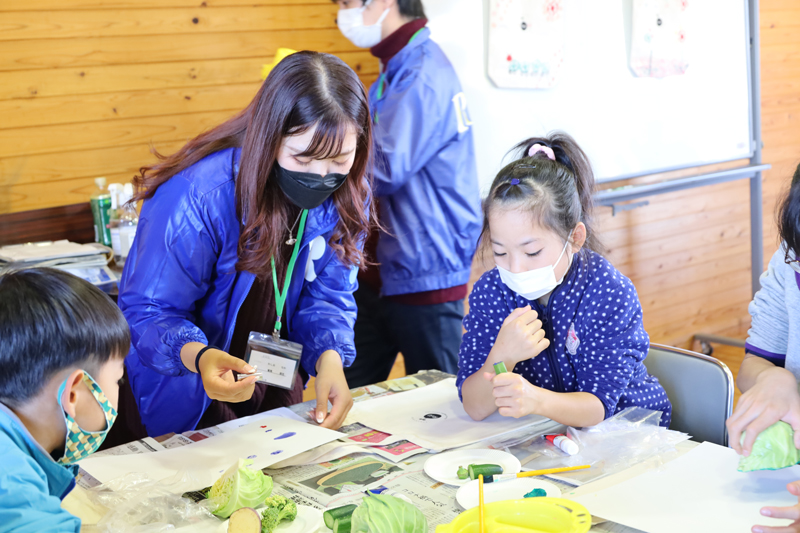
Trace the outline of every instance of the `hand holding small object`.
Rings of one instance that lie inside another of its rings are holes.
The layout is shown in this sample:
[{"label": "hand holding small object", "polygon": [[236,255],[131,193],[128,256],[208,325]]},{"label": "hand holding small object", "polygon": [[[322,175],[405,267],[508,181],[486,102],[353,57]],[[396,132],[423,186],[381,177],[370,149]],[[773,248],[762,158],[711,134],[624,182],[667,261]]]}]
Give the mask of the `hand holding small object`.
[{"label": "hand holding small object", "polygon": [[494,375],[488,372],[484,372],[484,378],[493,383],[492,393],[499,413],[503,416],[519,418],[532,414],[537,414],[542,412],[547,390],[533,385],[521,375],[514,373],[505,373]]},{"label": "hand holding small object", "polygon": [[[734,412],[726,423],[729,433],[729,441],[732,448],[739,454],[749,456],[757,436],[768,427],[781,420],[790,424],[795,431],[794,436],[795,447],[800,448],[800,394],[798,394],[797,381],[793,374],[784,368],[775,367],[759,374],[755,385],[742,394]],[[742,432],[746,432],[744,442],[740,442]]]},{"label": "hand holding small object", "polygon": [[[337,352],[330,350],[323,353],[317,362],[317,374],[315,382],[315,387],[317,399],[315,420],[323,427],[331,429],[338,429],[344,421],[353,404],[352,396],[344,374],[341,357]],[[332,405],[331,413],[327,413],[329,399]]]},{"label": "hand holding small object", "polygon": [[201,377],[207,395],[214,400],[236,403],[246,401],[252,397],[258,376],[249,376],[237,382],[233,372],[244,374],[252,374],[255,369],[241,359],[232,356],[220,350],[208,349],[198,361],[199,366],[198,371]]},{"label": "hand holding small object", "polygon": [[516,309],[506,317],[495,342],[490,355],[493,361],[502,361],[513,364],[533,358],[547,348],[551,342],[545,336],[545,332],[542,326],[542,321],[538,319],[538,314],[529,306]]}]

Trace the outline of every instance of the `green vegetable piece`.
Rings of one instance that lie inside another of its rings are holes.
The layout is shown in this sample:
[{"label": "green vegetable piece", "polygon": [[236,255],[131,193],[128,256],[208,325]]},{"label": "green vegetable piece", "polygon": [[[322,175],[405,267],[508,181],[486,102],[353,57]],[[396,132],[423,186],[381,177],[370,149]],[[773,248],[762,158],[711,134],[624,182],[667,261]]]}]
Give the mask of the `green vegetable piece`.
[{"label": "green vegetable piece", "polygon": [[469,478],[473,480],[478,479],[478,476],[482,474],[485,481],[490,476],[498,475],[503,473],[503,468],[496,464],[471,464],[468,468]]},{"label": "green vegetable piece", "polygon": [[323,514],[323,518],[327,528],[334,529],[334,522],[338,519],[340,520],[344,517],[350,517],[357,507],[355,504],[351,504],[327,510]]},{"label": "green vegetable piece", "polygon": [[524,495],[524,498],[542,497],[546,497],[547,495],[546,490],[541,488],[535,488],[530,492]]},{"label": "green vegetable piece", "polygon": [[[766,429],[758,435],[749,456],[740,458],[738,471],[745,472],[760,470],[775,470],[792,466],[800,463],[800,450],[795,448],[793,437],[794,431],[788,423],[779,421]],[[745,432],[741,437],[742,444],[745,438]]]},{"label": "green vegetable piece", "polygon": [[240,460],[231,466],[213,485],[207,495],[213,506],[213,513],[222,518],[227,518],[236,510],[246,507],[257,507],[271,494],[273,486],[272,478],[266,475],[261,470],[254,470],[248,467],[253,461]]},{"label": "green vegetable piece", "polygon": [[464,480],[469,478],[469,474],[467,469],[462,466],[459,466],[457,471],[457,475],[458,479]]},{"label": "green vegetable piece", "polygon": [[504,362],[500,361],[502,362],[495,363],[493,366],[496,374],[508,373],[507,372],[507,368]]},{"label": "green vegetable piece", "polygon": [[264,503],[268,506],[262,513],[261,523],[262,533],[270,533],[275,530],[280,523],[284,521],[292,521],[296,519],[297,515],[297,508],[296,503],[292,500],[279,495],[266,498]]},{"label": "green vegetable piece", "polygon": [[352,515],[352,526],[351,533],[428,533],[428,526],[426,518],[416,506],[401,499],[386,495],[372,495],[365,498],[362,503]]},{"label": "green vegetable piece", "polygon": [[351,515],[343,516],[334,519],[333,525],[332,527],[333,533],[351,533],[352,528],[351,523],[352,514]]}]

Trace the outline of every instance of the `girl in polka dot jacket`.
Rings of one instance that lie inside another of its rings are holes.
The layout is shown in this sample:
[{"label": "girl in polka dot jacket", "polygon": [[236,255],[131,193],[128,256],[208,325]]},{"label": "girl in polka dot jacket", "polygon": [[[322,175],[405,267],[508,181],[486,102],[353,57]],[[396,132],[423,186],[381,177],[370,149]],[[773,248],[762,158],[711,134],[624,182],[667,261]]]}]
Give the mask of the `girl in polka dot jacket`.
[{"label": "girl in polka dot jacket", "polygon": [[[458,386],[465,409],[472,418],[480,421],[498,410],[501,415],[516,417],[539,414],[569,426],[592,426],[632,405],[662,411],[661,425],[669,426],[672,407],[660,382],[648,374],[643,362],[649,347],[649,338],[643,327],[641,306],[633,284],[597,252],[602,249],[591,227],[591,212],[594,178],[587,157],[570,136],[556,133],[548,138],[532,138],[515,147],[523,157],[502,169],[493,183],[486,201],[482,244],[493,251],[496,267],[482,276],[472,289],[459,358]],[[509,372],[495,375],[493,364],[503,361]]]}]

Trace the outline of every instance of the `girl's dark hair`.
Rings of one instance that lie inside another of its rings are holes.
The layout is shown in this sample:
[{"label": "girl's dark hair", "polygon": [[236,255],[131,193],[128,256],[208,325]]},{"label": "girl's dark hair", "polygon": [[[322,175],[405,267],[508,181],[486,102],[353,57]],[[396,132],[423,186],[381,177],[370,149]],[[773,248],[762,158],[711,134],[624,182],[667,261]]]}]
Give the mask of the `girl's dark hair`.
[{"label": "girl's dark hair", "polygon": [[798,165],[794,173],[789,191],[784,199],[778,212],[778,227],[781,240],[785,243],[787,250],[787,257],[789,252],[793,253],[795,258],[800,258],[800,165]]},{"label": "girl's dark hair", "polygon": [[[593,195],[595,183],[593,173],[588,158],[572,137],[562,132],[555,132],[545,137],[534,137],[517,144],[509,153],[516,152],[519,158],[502,169],[493,181],[488,196],[484,202],[484,220],[481,238],[484,242],[489,230],[488,219],[491,212],[498,207],[520,209],[529,213],[537,223],[555,232],[566,241],[570,233],[580,221],[586,226],[587,237],[584,247],[601,254],[603,248],[596,235],[593,224]],[[556,159],[552,161],[544,151],[538,151],[529,158],[528,151],[536,144],[552,149]]]},{"label": "girl's dark hair", "polygon": [[131,345],[128,325],[121,311],[105,293],[86,281],[63,271],[49,268],[31,268],[0,274],[0,383],[0,401],[13,406],[19,405],[35,397],[53,376],[64,369],[81,368],[96,378],[100,367],[112,358],[125,358]]},{"label": "girl's dark hair", "polygon": [[357,243],[368,233],[373,208],[366,210],[371,188],[371,178],[367,173],[371,151],[371,126],[367,96],[362,83],[353,70],[337,57],[327,54],[305,51],[288,56],[275,66],[250,104],[240,113],[219,126],[194,138],[176,153],[169,156],[157,155],[161,162],[142,168],[134,182],[137,187],[136,201],[152,197],[160,185],[210,154],[231,147],[242,147],[240,166],[236,182],[237,214],[243,222],[239,240],[237,269],[265,276],[271,272],[271,257],[275,258],[277,270],[281,272],[283,259],[280,252],[286,229],[294,222],[288,220],[291,204],[272,177],[282,139],[289,135],[301,134],[313,126],[317,127],[310,145],[301,157],[328,158],[340,153],[345,135],[351,127],[357,134],[355,161],[344,184],[332,196],[340,218],[329,243],[347,266],[367,264]]}]

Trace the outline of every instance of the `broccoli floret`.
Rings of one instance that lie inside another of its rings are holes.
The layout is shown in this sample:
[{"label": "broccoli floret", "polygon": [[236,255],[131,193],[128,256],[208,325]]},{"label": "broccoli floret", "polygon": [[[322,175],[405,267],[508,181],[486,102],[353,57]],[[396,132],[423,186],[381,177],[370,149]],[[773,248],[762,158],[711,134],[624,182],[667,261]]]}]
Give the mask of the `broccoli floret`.
[{"label": "broccoli floret", "polygon": [[278,525],[281,521],[292,521],[296,519],[297,515],[297,508],[296,503],[292,500],[279,495],[275,495],[267,498],[265,502],[267,509],[262,512],[262,533],[271,533]]}]

